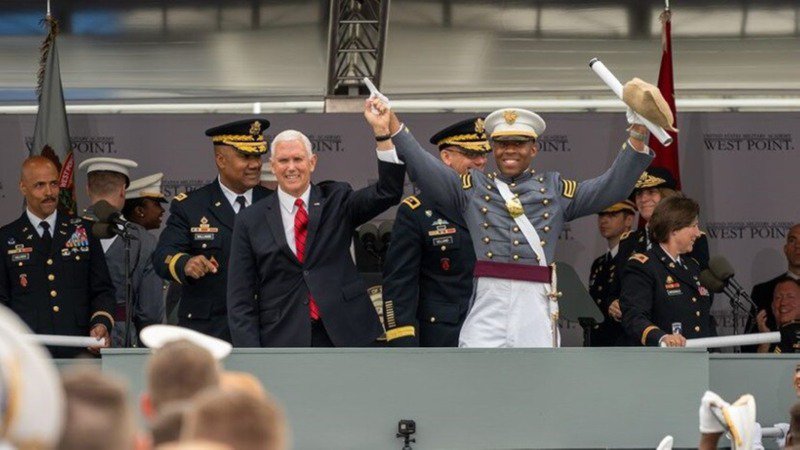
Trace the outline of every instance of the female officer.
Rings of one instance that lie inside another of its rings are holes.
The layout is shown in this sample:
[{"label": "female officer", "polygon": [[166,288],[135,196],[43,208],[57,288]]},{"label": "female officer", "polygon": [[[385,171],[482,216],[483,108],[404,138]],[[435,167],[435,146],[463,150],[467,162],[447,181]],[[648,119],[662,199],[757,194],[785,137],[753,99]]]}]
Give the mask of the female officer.
[{"label": "female officer", "polygon": [[700,265],[697,260],[688,256],[701,234],[698,228],[699,205],[693,200],[679,194],[662,200],[656,207],[648,225],[652,247],[642,253],[633,253],[624,269],[620,302],[623,315],[623,326],[628,334],[643,345],[656,346],[663,344],[673,347],[685,346],[686,338],[698,338],[716,335],[710,313],[711,299],[708,292],[699,282]]}]

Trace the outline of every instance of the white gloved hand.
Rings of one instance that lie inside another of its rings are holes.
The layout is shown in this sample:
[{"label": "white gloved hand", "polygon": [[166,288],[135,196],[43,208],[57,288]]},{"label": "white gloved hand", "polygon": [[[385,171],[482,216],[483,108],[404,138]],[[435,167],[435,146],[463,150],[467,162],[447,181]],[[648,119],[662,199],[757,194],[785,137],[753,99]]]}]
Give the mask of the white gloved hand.
[{"label": "white gloved hand", "polygon": [[723,425],[712,410],[712,407],[719,410],[730,405],[715,393],[711,391],[706,391],[701,400],[701,404],[699,410],[699,429],[701,433],[720,433],[726,430]]},{"label": "white gloved hand", "polygon": [[639,115],[634,112],[630,107],[628,107],[626,112],[626,116],[628,124],[633,125],[635,124],[644,125],[644,123]]},{"label": "white gloved hand", "polygon": [[779,423],[772,426],[778,428],[783,432],[783,437],[774,438],[778,447],[781,448],[786,445],[786,439],[788,435],[789,429],[790,427],[788,423]]},{"label": "white gloved hand", "polygon": [[672,450],[673,444],[673,437],[670,435],[666,435],[661,441],[658,446],[656,450]]}]

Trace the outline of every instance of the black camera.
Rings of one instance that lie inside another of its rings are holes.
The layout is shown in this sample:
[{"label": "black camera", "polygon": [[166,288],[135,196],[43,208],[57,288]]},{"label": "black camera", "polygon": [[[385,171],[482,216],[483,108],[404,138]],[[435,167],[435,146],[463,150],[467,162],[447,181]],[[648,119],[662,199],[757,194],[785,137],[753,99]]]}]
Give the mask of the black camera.
[{"label": "black camera", "polygon": [[414,420],[407,419],[403,419],[398,422],[398,431],[396,437],[400,438],[401,436],[404,440],[403,450],[411,450],[412,448],[410,444],[416,442],[414,438],[411,438],[412,435],[416,433],[416,424]]},{"label": "black camera", "polygon": [[410,436],[416,433],[416,425],[414,420],[403,419],[398,422],[398,437],[405,436]]}]

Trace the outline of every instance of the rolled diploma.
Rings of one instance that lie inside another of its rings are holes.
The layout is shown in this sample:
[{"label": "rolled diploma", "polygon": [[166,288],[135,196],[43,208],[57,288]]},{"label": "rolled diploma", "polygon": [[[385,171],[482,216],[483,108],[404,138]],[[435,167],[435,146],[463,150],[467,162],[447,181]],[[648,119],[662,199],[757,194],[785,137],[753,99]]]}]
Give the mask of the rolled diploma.
[{"label": "rolled diploma", "polygon": [[[745,345],[753,345],[765,343],[775,343],[780,342],[780,332],[770,332],[768,333],[759,333],[739,335],[712,337],[692,339],[687,339],[686,344],[686,348],[714,348]],[[661,346],[667,346],[663,342]]]},{"label": "rolled diploma", "polygon": [[56,335],[35,334],[27,336],[30,340],[39,344],[43,345],[65,347],[99,347],[105,345],[105,340],[101,338],[100,340],[90,336],[70,336]]},{"label": "rolled diploma", "polygon": [[[623,97],[623,86],[619,81],[607,68],[599,59],[595,58],[589,62],[590,67],[604,82],[615,94],[621,101]],[[673,140],[667,131],[635,112],[634,113],[637,117],[664,146],[670,146]]]}]

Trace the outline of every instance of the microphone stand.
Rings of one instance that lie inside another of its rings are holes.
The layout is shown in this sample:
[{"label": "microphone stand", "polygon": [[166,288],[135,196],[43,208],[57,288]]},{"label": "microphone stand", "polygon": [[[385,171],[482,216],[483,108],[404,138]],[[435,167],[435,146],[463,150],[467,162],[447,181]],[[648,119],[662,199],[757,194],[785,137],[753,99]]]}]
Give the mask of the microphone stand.
[{"label": "microphone stand", "polygon": [[[751,328],[753,323],[755,323],[755,317],[751,309],[742,304],[739,300],[744,297],[752,306],[752,301],[738,284],[733,284],[730,279],[725,281],[724,292],[729,298],[733,317],[733,327],[734,335],[739,335],[739,328],[738,319],[740,310],[751,319]],[[734,353],[740,353],[741,349],[738,346],[734,348]],[[750,330],[745,330],[746,332]]]},{"label": "microphone stand", "polygon": [[133,290],[132,283],[131,262],[130,258],[131,254],[131,241],[136,239],[130,232],[127,227],[120,227],[112,225],[114,232],[123,240],[124,246],[124,262],[125,284],[125,321],[124,344],[124,348],[132,348],[132,342],[131,329],[132,327],[132,306]]}]

